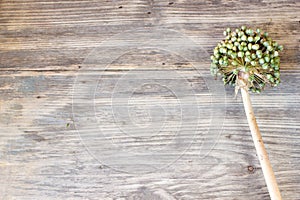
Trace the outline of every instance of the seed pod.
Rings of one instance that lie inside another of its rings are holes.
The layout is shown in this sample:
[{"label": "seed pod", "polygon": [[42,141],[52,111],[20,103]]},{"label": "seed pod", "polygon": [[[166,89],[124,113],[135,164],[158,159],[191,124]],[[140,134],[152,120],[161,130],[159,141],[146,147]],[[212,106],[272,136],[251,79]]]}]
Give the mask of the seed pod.
[{"label": "seed pod", "polygon": [[267,46],[267,50],[269,51],[273,51],[273,47],[271,46]]},{"label": "seed pod", "polygon": [[231,58],[236,58],[237,57],[237,53],[233,52],[231,55]]},{"label": "seed pod", "polygon": [[244,56],[244,52],[240,51],[239,51],[237,55],[238,55],[238,57],[242,58]]},{"label": "seed pod", "polygon": [[248,43],[248,45],[247,45],[249,50],[253,49],[252,48],[252,43]]},{"label": "seed pod", "polygon": [[259,41],[260,40],[260,36],[255,36],[254,40],[255,42],[255,43]]},{"label": "seed pod", "polygon": [[246,35],[242,35],[241,38],[242,41],[246,41],[247,40],[247,36]]},{"label": "seed pod", "polygon": [[252,49],[254,50],[258,50],[259,48],[259,44],[254,44],[256,45],[252,45]]},{"label": "seed pod", "polygon": [[267,70],[269,66],[268,67],[268,63],[264,63],[262,66],[262,69]]},{"label": "seed pod", "polygon": [[278,78],[280,77],[280,74],[277,70],[274,74],[275,77]]},{"label": "seed pod", "polygon": [[230,43],[229,43],[225,46],[229,49],[232,49],[233,45]]},{"label": "seed pod", "polygon": [[279,45],[278,48],[279,51],[282,51],[283,50],[283,46],[281,45]]},{"label": "seed pod", "polygon": [[264,59],[262,57],[261,59],[260,57],[259,62],[261,65],[265,63]]},{"label": "seed pod", "polygon": [[270,58],[267,56],[265,57],[264,58],[267,63],[270,62]]},{"label": "seed pod", "polygon": [[250,61],[251,63],[251,57],[247,56],[246,58],[245,56],[245,61],[249,63]]},{"label": "seed pod", "polygon": [[240,51],[243,50],[243,46],[240,44],[238,47],[238,48]]},{"label": "seed pod", "polygon": [[250,36],[246,39],[248,39],[248,42],[252,42],[254,40],[252,36]]},{"label": "seed pod", "polygon": [[266,47],[270,46],[269,45],[269,43],[270,42],[267,41],[263,42],[263,45]]},{"label": "seed pod", "polygon": [[252,66],[256,66],[257,64],[257,62],[256,61],[252,61],[250,62]]}]

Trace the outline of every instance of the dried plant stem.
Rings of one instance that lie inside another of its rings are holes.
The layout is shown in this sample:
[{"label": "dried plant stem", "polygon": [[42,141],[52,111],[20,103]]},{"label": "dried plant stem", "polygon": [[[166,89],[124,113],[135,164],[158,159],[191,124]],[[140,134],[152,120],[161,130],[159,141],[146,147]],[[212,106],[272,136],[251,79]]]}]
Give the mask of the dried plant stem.
[{"label": "dried plant stem", "polygon": [[272,167],[269,160],[262,138],[261,134],[258,127],[254,114],[248,90],[244,81],[240,79],[239,78],[241,89],[241,91],[244,107],[251,132],[253,140],[256,150],[261,166],[264,176],[266,183],[271,199],[272,200],[282,200],[281,196]]}]

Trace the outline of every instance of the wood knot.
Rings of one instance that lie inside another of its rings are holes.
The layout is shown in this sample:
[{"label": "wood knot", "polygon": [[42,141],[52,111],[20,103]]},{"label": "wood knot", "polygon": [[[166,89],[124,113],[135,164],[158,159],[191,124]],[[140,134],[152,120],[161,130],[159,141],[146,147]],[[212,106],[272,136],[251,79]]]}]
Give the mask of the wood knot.
[{"label": "wood knot", "polygon": [[255,167],[254,167],[250,165],[247,167],[248,172],[251,174],[253,174],[255,171]]}]

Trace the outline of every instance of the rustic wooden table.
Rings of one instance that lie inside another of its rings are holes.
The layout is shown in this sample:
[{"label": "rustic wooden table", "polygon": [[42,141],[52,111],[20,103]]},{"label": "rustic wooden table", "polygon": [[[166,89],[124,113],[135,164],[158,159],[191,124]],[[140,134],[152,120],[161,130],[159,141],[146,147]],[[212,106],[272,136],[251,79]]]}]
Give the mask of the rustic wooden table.
[{"label": "rustic wooden table", "polygon": [[1,0],[0,5],[0,178],[0,199],[149,199],[197,199],[244,200],[270,199],[255,151],[240,97],[233,99],[233,88],[223,87],[209,75],[209,55],[216,43],[223,38],[222,32],[227,27],[238,27],[245,24],[264,29],[285,48],[282,54],[282,84],[276,88],[269,88],[260,95],[251,95],[257,118],[283,198],[289,200],[300,200],[300,57],[299,52],[300,2],[295,0],[287,1],[258,0],[254,1],[206,1],[178,0],[173,1],[133,0],[49,1],[27,0]]}]

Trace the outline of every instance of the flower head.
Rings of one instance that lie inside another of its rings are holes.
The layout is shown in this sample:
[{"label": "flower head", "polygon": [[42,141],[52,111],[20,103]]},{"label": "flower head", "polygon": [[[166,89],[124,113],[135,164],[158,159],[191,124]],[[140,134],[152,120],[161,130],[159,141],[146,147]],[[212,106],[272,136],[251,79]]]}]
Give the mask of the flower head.
[{"label": "flower head", "polygon": [[283,47],[271,39],[266,32],[262,32],[260,29],[254,30],[242,25],[242,27],[233,31],[228,27],[224,33],[225,39],[219,43],[214,49],[213,54],[211,57],[211,72],[213,76],[221,75],[225,85],[228,84],[236,86],[239,72],[247,73],[247,80],[244,80],[252,92],[261,92],[264,88],[266,84],[270,84],[272,86],[277,86],[280,82],[280,63],[279,52],[283,50]]}]

